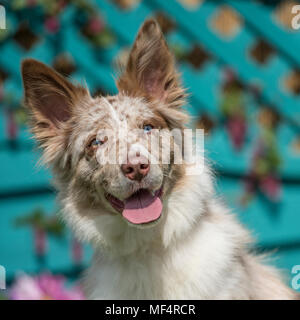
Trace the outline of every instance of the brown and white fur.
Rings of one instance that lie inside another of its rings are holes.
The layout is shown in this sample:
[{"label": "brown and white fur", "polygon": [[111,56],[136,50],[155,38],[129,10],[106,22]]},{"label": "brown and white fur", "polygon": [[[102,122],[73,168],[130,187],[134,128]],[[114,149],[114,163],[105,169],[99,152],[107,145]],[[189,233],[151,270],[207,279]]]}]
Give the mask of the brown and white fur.
[{"label": "brown and white fur", "polygon": [[[159,129],[184,128],[187,118],[181,108],[184,103],[185,92],[180,83],[179,76],[175,69],[173,60],[162,34],[156,22],[150,19],[143,24],[132,48],[127,65],[117,82],[119,93],[114,96],[92,98],[86,88],[72,84],[46,65],[31,59],[25,60],[22,65],[26,104],[31,112],[32,131],[43,150],[43,160],[52,168],[63,211],[63,216],[81,241],[91,242],[95,250],[92,264],[85,274],[83,281],[87,298],[92,299],[294,299],[296,294],[283,284],[278,273],[274,268],[264,265],[260,258],[249,252],[251,239],[246,231],[235,218],[216,198],[213,188],[212,175],[207,165],[201,175],[193,165],[157,164],[151,166],[148,175],[140,181],[131,180],[126,177],[118,164],[99,164],[95,154],[101,149],[106,154],[113,145],[109,140],[99,147],[92,144],[100,128],[120,128],[125,121],[129,131],[148,124]],[[118,211],[113,208],[105,196],[109,194],[123,201],[140,188],[145,188],[153,191],[163,188],[162,202],[163,210],[159,221],[145,225],[133,225],[127,222]],[[128,144],[136,144],[137,138],[133,136]]]}]

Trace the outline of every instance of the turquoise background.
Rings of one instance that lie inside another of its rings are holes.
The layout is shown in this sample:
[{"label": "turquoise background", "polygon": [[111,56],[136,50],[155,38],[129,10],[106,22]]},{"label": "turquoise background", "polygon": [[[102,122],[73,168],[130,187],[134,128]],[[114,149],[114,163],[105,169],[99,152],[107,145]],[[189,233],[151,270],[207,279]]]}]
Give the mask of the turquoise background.
[{"label": "turquoise background", "polygon": [[[287,277],[291,279],[291,268],[300,263],[300,153],[295,152],[291,146],[294,139],[300,136],[300,95],[289,92],[283,85],[284,78],[300,67],[300,31],[287,30],[273,17],[281,2],[275,1],[267,5],[260,1],[206,1],[193,8],[184,7],[179,1],[145,0],[124,11],[115,1],[99,0],[90,2],[109,30],[110,39],[106,45],[97,46],[81,32],[80,15],[75,1],[65,7],[58,16],[60,27],[58,32],[50,33],[45,30],[43,10],[35,7],[25,9],[16,1],[2,2],[6,8],[7,24],[6,36],[0,41],[0,69],[8,75],[3,84],[4,93],[12,95],[14,101],[22,101],[22,88],[20,74],[20,61],[27,57],[35,58],[51,65],[59,53],[67,53],[77,67],[70,77],[79,81],[85,79],[92,92],[99,91],[112,94],[116,92],[113,76],[116,56],[132,43],[139,27],[146,17],[162,13],[174,22],[175,26],[166,35],[170,47],[176,46],[187,53],[196,43],[211,56],[200,68],[196,68],[186,60],[178,61],[184,84],[191,94],[187,108],[195,121],[205,113],[217,124],[205,139],[206,153],[216,171],[216,186],[218,194],[238,215],[241,221],[251,230],[257,241],[257,249],[271,251],[275,266],[285,269]],[[70,250],[71,236],[68,231],[61,240],[50,236],[45,262],[41,268],[34,253],[32,229],[28,227],[18,228],[14,226],[16,218],[26,215],[36,208],[42,208],[50,216],[60,208],[55,201],[55,194],[50,185],[51,174],[44,168],[36,165],[39,156],[26,126],[19,126],[17,147],[11,147],[7,134],[6,101],[0,102],[0,264],[4,266],[11,281],[18,271],[37,273],[46,268],[73,278],[77,278],[79,268],[72,262]],[[272,105],[282,117],[275,136],[283,163],[280,173],[282,180],[282,196],[278,202],[270,203],[258,195],[245,207],[238,204],[243,188],[242,180],[249,168],[259,128],[257,121],[258,108],[249,96],[246,103],[248,128],[246,140],[240,152],[234,149],[222,122],[222,116],[219,106],[222,98],[221,87],[224,80],[224,69],[229,67],[235,71],[239,79],[248,85],[259,84],[262,88],[262,103]],[[211,27],[212,19],[225,4],[241,17],[242,23],[237,34],[229,38],[222,37]],[[258,39],[265,39],[276,51],[265,64],[259,64],[251,58],[249,51]],[[21,47],[14,37],[22,21],[26,21],[33,33],[39,36],[39,41],[27,51]],[[86,265],[91,255],[91,250],[86,247],[82,266]]]}]

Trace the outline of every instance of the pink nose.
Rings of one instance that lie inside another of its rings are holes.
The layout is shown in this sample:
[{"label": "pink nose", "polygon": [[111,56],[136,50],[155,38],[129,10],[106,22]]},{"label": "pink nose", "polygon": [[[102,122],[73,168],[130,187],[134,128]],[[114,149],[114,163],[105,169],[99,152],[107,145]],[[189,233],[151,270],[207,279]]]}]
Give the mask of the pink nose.
[{"label": "pink nose", "polygon": [[126,177],[131,180],[141,181],[148,173],[150,169],[150,164],[146,163],[147,161],[140,160],[137,164],[134,164],[130,163],[121,165],[121,169],[123,173],[125,176]]}]

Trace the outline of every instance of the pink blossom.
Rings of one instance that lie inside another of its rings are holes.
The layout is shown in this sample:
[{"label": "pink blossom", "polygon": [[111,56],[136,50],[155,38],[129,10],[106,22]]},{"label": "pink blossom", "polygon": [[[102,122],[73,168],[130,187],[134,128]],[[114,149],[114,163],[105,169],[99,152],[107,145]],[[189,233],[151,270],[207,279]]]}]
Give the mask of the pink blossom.
[{"label": "pink blossom", "polygon": [[96,18],[92,18],[89,22],[89,26],[88,24],[89,29],[92,34],[96,34],[102,31],[104,27],[104,25],[102,21],[98,17],[94,17]]},{"label": "pink blossom", "polygon": [[281,191],[281,187],[279,179],[271,175],[267,175],[269,176],[264,177],[261,182],[261,188],[266,195],[271,199],[275,201],[279,199]]},{"label": "pink blossom", "polygon": [[17,124],[15,120],[15,116],[13,111],[11,110],[8,111],[7,132],[8,138],[12,139],[16,139],[18,132],[18,128]]},{"label": "pink blossom", "polygon": [[36,6],[37,4],[37,0],[27,0],[27,5],[30,7]]},{"label": "pink blossom", "polygon": [[227,126],[227,128],[229,135],[234,147],[236,150],[240,150],[242,147],[245,140],[246,133],[247,129],[247,126],[245,118],[241,116],[233,116],[228,119]]},{"label": "pink blossom", "polygon": [[31,277],[25,274],[18,277],[10,290],[10,294],[9,295],[12,300],[83,300],[84,297],[79,287],[73,287],[68,290],[65,286],[65,281],[64,277],[60,276],[56,276],[49,273],[45,273],[38,276]]},{"label": "pink blossom", "polygon": [[48,32],[52,33],[56,33],[59,30],[60,26],[59,20],[54,16],[51,16],[47,18],[45,22],[45,26]]}]

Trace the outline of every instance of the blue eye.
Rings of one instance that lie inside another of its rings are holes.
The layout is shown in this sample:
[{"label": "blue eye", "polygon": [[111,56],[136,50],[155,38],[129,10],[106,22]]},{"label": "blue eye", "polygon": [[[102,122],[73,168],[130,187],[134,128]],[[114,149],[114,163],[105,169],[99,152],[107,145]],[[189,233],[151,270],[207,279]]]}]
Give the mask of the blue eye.
[{"label": "blue eye", "polygon": [[104,144],[105,141],[100,140],[96,138],[92,140],[90,144],[91,147],[95,148],[103,144]]},{"label": "blue eye", "polygon": [[147,133],[150,132],[153,128],[153,126],[148,124],[149,125],[145,125],[143,129],[145,130],[143,131]]},{"label": "blue eye", "polygon": [[100,140],[96,139],[94,139],[91,144],[91,145],[95,146],[96,145],[101,145],[102,143]]}]

